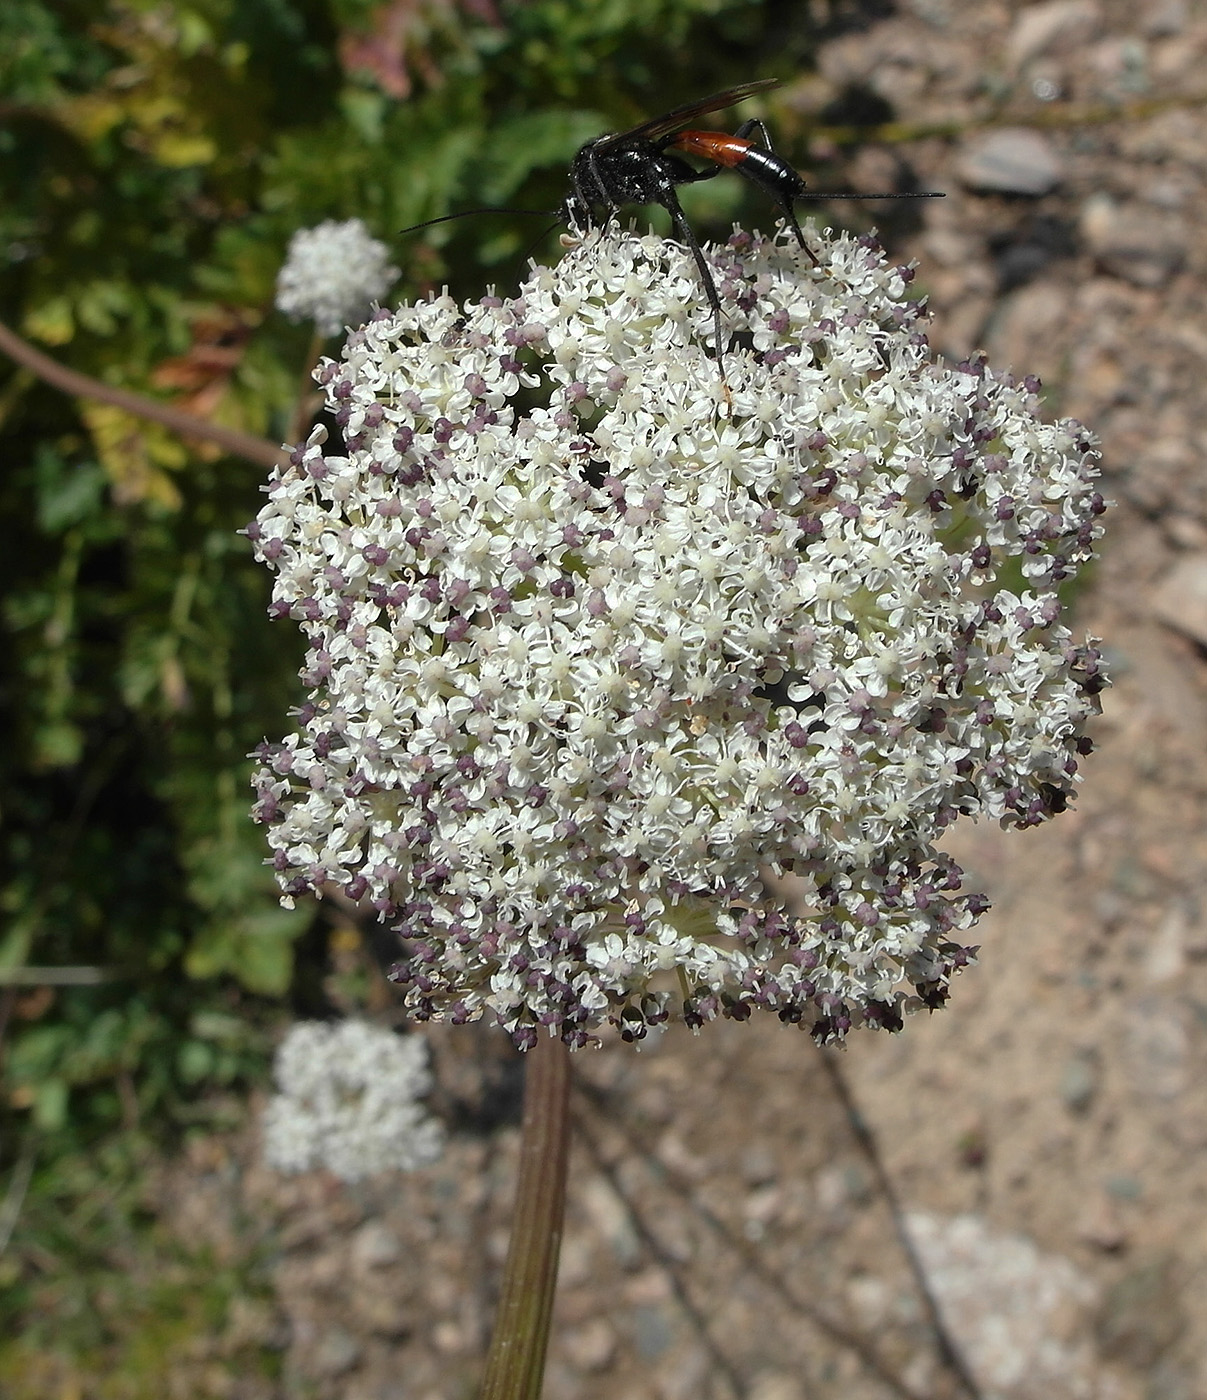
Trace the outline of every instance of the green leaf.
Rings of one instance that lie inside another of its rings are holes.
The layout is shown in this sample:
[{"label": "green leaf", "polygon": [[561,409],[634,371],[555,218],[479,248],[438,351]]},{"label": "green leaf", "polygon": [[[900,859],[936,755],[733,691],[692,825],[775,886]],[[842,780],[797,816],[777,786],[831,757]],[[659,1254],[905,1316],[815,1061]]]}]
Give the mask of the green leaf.
[{"label": "green leaf", "polygon": [[105,484],[104,473],[95,461],[69,462],[48,444],[39,444],[37,459],[40,480],[37,505],[38,526],[48,534],[59,534],[95,515],[102,501]]},{"label": "green leaf", "polygon": [[264,995],[281,996],[288,987],[292,969],[292,944],[301,931],[307,916],[303,912],[267,908],[258,912],[212,924],[195,938],[185,961],[186,972],[193,978],[211,978],[223,973],[231,974],[248,990]]},{"label": "green leaf", "polygon": [[61,1128],[66,1120],[69,1096],[68,1085],[62,1079],[53,1078],[42,1081],[37,1087],[33,1105],[33,1121],[38,1128],[48,1132],[56,1131]]},{"label": "green leaf", "polygon": [[197,1084],[206,1078],[212,1071],[215,1061],[215,1053],[212,1045],[196,1040],[187,1040],[180,1045],[177,1055],[177,1070],[182,1080],[187,1084]]},{"label": "green leaf", "polygon": [[69,343],[75,334],[75,319],[72,300],[65,294],[59,293],[28,309],[22,319],[23,330],[27,336],[49,346],[60,346]]},{"label": "green leaf", "polygon": [[531,172],[549,166],[565,168],[579,148],[589,139],[608,127],[605,119],[595,112],[554,109],[550,111],[529,113],[501,122],[492,132],[487,159],[483,163],[481,193],[485,204],[501,203],[509,199]]},{"label": "green leaf", "polygon": [[341,97],[341,108],[350,126],[368,146],[379,145],[382,141],[385,122],[389,107],[385,94],[377,90],[354,87],[347,87]]}]

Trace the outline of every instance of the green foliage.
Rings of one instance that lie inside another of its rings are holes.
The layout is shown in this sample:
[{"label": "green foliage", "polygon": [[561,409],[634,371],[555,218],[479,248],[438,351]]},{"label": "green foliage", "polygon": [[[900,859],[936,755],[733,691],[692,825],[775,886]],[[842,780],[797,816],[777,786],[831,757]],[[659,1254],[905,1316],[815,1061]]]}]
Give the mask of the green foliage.
[{"label": "green foliage", "polygon": [[199,1400],[231,1393],[224,1384],[230,1374],[264,1383],[247,1394],[272,1395],[281,1362],[262,1230],[246,1223],[236,1238],[219,1222],[214,1243],[186,1241],[155,1217],[175,1205],[156,1167],[149,1138],[130,1131],[120,1141],[110,1140],[92,1157],[60,1160],[50,1182],[26,1203],[23,1232],[36,1241],[37,1270],[24,1270],[14,1252],[0,1258],[0,1293],[6,1312],[23,1318],[21,1332],[5,1327],[0,1342],[0,1392],[9,1400],[43,1400],[50,1396],[77,1396],[91,1400],[159,1400],[168,1394],[186,1394]]},{"label": "green foliage", "polygon": [[[249,823],[248,753],[262,737],[281,734],[300,695],[301,644],[291,627],[266,623],[270,582],[235,531],[259,509],[262,471],[100,403],[71,400],[0,360],[0,509],[9,528],[0,567],[0,616],[6,651],[0,793],[3,815],[0,971],[29,965],[103,968],[96,985],[0,992],[5,1045],[0,1174],[37,1138],[36,1170],[6,1268],[35,1235],[55,1255],[53,1221],[74,1222],[76,1252],[89,1231],[85,1205],[105,1174],[134,1171],[111,1151],[187,1125],[265,1072],[269,1024],[284,994],[316,982],[296,950],[326,946],[315,912],[280,909],[261,834]],[[809,9],[749,0],[431,0],[401,9],[375,0],[11,0],[0,8],[0,250],[0,318],[74,369],[277,441],[295,420],[310,334],[273,311],[274,282],[290,235],[325,218],[362,217],[377,237],[458,208],[497,203],[551,211],[563,196],[567,163],[585,138],[724,86],[773,72],[788,80],[810,50]],[[459,296],[510,283],[541,222],[498,215],[445,226],[392,244],[408,274],[395,295],[414,295],[446,281]],[[744,197],[738,181],[718,180],[698,193],[698,211],[721,231]],[[402,12],[409,27],[392,37],[388,21]]]}]

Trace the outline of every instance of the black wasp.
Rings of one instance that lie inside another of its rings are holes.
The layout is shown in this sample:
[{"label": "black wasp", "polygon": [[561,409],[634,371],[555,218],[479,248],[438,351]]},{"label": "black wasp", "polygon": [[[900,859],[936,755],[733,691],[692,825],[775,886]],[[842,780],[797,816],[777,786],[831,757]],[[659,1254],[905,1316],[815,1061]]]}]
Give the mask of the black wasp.
[{"label": "black wasp", "polygon": [[[714,277],[677,195],[677,187],[710,179],[732,168],[759,186],[780,207],[802,250],[816,263],[794,210],[801,199],[943,197],[923,194],[856,194],[807,190],[805,180],[773,147],[765,124],[757,118],[743,123],[733,135],[689,127],[698,118],[736,105],[754,94],[779,85],[778,79],[765,79],[736,86],[665,113],[621,133],[605,133],[587,142],[574,157],[570,172],[571,190],[560,211],[573,229],[585,230],[608,222],[623,205],[658,204],[667,210],[676,231],[693,255],[713,314],[716,355],[720,363],[722,351],[722,311]],[[694,155],[713,163],[711,168],[696,169],[677,153]]]},{"label": "black wasp", "polygon": [[[736,105],[755,94],[780,85],[778,79],[765,79],[739,85],[677,108],[620,133],[606,133],[591,139],[575,154],[570,171],[570,190],[558,213],[572,229],[583,231],[604,225],[625,205],[658,204],[667,210],[678,235],[688,247],[697,266],[713,316],[715,355],[722,362],[722,311],[714,277],[678,198],[677,187],[710,179],[727,169],[735,170],[759,186],[779,206],[801,249],[816,263],[794,210],[797,201],[809,199],[859,199],[943,197],[937,194],[863,194],[809,190],[800,174],[773,149],[768,129],[759,118],[744,122],[733,134],[692,128],[695,119]],[[476,209],[432,219],[405,229],[403,233],[473,214],[493,212],[537,213],[541,211]],[[696,169],[682,156],[691,155],[710,162],[710,168]]]}]

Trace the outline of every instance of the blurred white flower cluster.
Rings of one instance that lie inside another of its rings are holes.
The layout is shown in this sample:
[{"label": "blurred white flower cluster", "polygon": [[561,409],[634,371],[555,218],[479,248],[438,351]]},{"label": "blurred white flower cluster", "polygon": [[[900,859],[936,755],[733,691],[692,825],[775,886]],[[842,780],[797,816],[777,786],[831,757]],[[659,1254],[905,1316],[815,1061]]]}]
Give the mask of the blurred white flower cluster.
[{"label": "blurred white flower cluster", "polygon": [[348,1182],[390,1169],[413,1170],[437,1159],[444,1145],[440,1126],[417,1101],[431,1086],[426,1043],[418,1036],[403,1037],[359,1019],[336,1023],[302,1022],[292,1027],[278,1049],[274,1066],[279,1093],[268,1102],[263,1121],[265,1160],[275,1169],[289,1173],[324,1167]]},{"label": "blurred white flower cluster", "polygon": [[311,229],[297,231],[290,240],[286,261],[277,278],[276,307],[293,320],[313,319],[321,336],[339,335],[348,324],[358,324],[399,276],[399,268],[389,265],[387,245],[372,238],[362,220],[355,218],[342,222],[327,220]]},{"label": "blurred white flower cluster", "polygon": [[578,1046],[609,1019],[631,1040],[672,1017],[692,1025],[764,1007],[828,1040],[858,1023],[897,1028],[905,1011],[943,1002],[950,977],[974,955],[960,938],[987,904],[935,844],[961,814],[1032,826],[1067,805],[1100,684],[1097,652],[1072,642],[1054,589],[1090,557],[1102,507],[1091,444],[1078,424],[1041,422],[1034,383],[994,375],[981,363],[936,365],[906,290],[911,270],[890,265],[873,240],[846,236],[819,244],[817,267],[793,245],[741,234],[708,254],[735,339],[720,368],[711,351],[711,316],[689,253],[674,243],[610,230],[589,235],[554,269],[535,268],[517,297],[459,304],[446,295],[376,315],[320,373],[345,446],[324,456],[322,429],[295,450],[248,535],[276,576],[273,615],[296,619],[310,643],[299,732],[260,749],[259,804],[286,899],[334,884],[391,922],[406,952],[394,973],[414,1014],[467,1020],[490,1008],[524,1047],[546,1028]]}]

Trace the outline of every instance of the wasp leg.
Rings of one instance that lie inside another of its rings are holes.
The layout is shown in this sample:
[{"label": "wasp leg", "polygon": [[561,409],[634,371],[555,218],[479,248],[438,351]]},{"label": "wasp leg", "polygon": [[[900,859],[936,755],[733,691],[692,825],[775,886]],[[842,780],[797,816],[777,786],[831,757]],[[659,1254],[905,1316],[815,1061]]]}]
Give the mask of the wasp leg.
[{"label": "wasp leg", "polygon": [[[601,227],[618,214],[620,208],[609,195],[607,184],[599,166],[594,150],[588,150],[586,154],[592,180],[595,187],[593,191],[588,191],[585,182],[575,169],[572,175],[574,199],[586,215],[586,227],[583,231],[592,227]],[[603,221],[596,222],[595,208],[602,205],[607,211]]]},{"label": "wasp leg", "polygon": [[[676,186],[709,180],[724,172],[725,166],[716,165],[697,170],[689,166],[675,157],[664,154],[662,158],[667,163],[673,163],[676,173],[674,182]],[[684,173],[679,175],[680,168]]]},{"label": "wasp leg", "polygon": [[[661,193],[658,200],[668,212],[674,226],[682,241],[686,243],[696,263],[713,316],[715,353],[723,384],[725,379],[723,359],[723,318],[720,300],[712,273],[693,230],[679,202],[674,186],[668,185]],[[685,180],[677,183],[689,183]]]},{"label": "wasp leg", "polygon": [[775,153],[775,149],[767,127],[761,119],[751,118],[740,125],[734,133],[735,138],[743,140],[756,136],[762,149]]},{"label": "wasp leg", "polygon": [[737,139],[745,140],[754,137],[757,143],[756,150],[765,152],[772,160],[749,157],[747,161],[737,166],[737,170],[758,185],[778,204],[797,239],[799,247],[807,254],[815,266],[820,266],[818,258],[807,244],[795,210],[795,200],[804,195],[805,185],[798,173],[776,153],[767,127],[761,119],[753,118],[741,124],[734,134]]}]

